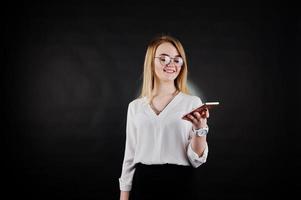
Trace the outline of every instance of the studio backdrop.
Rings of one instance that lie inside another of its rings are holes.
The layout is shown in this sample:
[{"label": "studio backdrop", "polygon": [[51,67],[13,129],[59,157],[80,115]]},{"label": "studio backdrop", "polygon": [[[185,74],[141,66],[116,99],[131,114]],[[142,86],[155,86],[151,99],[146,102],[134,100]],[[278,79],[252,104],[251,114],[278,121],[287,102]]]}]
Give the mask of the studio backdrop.
[{"label": "studio backdrop", "polygon": [[200,181],[199,189],[203,195],[203,199],[251,199],[268,198],[276,194],[281,197],[292,195],[301,184],[292,182],[300,165],[300,145],[297,146],[296,118],[292,117],[300,87],[300,70],[296,67],[301,64],[297,56],[300,52],[300,21],[296,10],[282,7],[274,8],[232,8],[204,7],[200,5],[167,2],[166,4],[144,3],[133,4],[46,3],[24,3],[20,5],[7,4],[4,28],[4,61],[2,79],[3,130],[5,155],[4,190],[11,198],[20,196],[32,199],[119,199],[119,179],[124,154],[126,115],[128,103],[138,96],[141,88],[144,58],[148,42],[157,35],[166,34],[176,37],[181,41],[186,51],[188,62],[188,84],[192,94],[200,97],[204,101],[219,101],[221,106],[211,111],[208,121],[210,132],[208,136],[209,152],[207,162],[199,168],[197,176]]}]

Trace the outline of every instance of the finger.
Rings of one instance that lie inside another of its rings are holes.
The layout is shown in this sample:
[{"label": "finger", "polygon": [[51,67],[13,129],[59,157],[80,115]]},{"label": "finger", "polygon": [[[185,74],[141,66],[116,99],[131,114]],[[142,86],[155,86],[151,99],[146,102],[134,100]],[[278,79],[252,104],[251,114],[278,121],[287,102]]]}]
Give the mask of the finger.
[{"label": "finger", "polygon": [[209,111],[210,110],[206,109],[202,111],[201,116],[203,118],[209,118]]},{"label": "finger", "polygon": [[201,114],[199,112],[195,112],[193,113],[195,118],[199,121],[201,118]]},{"label": "finger", "polygon": [[206,116],[206,110],[202,110],[200,114],[201,116],[201,118],[205,118]]},{"label": "finger", "polygon": [[192,123],[197,124],[198,122],[198,120],[192,115],[188,115],[188,116],[192,121]]},{"label": "finger", "polygon": [[209,118],[210,114],[209,115],[209,110],[207,108],[206,114],[206,118]]}]

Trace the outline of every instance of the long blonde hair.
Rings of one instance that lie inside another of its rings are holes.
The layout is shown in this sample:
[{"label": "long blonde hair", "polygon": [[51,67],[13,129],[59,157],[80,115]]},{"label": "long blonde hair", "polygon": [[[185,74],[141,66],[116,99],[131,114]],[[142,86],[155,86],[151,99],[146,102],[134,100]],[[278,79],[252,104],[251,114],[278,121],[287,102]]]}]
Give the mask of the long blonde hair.
[{"label": "long blonde hair", "polygon": [[143,78],[143,83],[141,91],[140,98],[145,97],[147,97],[148,101],[151,101],[153,97],[152,91],[154,87],[154,59],[157,47],[161,44],[166,42],[171,44],[176,48],[180,55],[183,59],[183,65],[179,74],[175,80],[175,85],[176,89],[184,93],[189,94],[190,94],[189,90],[187,86],[187,77],[188,71],[186,57],[184,49],[180,41],[175,38],[171,36],[165,35],[161,36],[158,36],[151,40],[149,44],[148,45],[145,57],[144,65]]}]

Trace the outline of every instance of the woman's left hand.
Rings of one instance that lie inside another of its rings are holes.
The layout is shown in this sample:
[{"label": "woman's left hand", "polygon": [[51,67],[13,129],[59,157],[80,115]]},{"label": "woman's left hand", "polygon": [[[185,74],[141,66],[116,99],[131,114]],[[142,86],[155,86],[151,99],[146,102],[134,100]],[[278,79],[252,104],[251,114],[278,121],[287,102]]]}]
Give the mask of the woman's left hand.
[{"label": "woman's left hand", "polygon": [[206,109],[200,112],[195,112],[191,115],[192,114],[188,115],[188,117],[190,121],[193,125],[194,130],[195,129],[198,129],[207,127],[207,118],[209,118],[209,111],[210,110]]}]

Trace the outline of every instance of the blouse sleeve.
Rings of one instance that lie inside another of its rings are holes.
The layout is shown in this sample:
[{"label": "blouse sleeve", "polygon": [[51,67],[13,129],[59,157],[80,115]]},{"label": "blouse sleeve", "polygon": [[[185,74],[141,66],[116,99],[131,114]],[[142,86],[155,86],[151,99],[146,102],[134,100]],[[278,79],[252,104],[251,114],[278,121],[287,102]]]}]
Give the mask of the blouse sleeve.
[{"label": "blouse sleeve", "polygon": [[[189,133],[189,141],[187,149],[187,155],[190,162],[193,167],[196,168],[200,166],[201,165],[206,162],[208,154],[208,144],[206,141],[206,146],[204,151],[202,155],[202,156],[199,157],[197,153],[193,151],[192,147],[191,146],[191,140],[193,135],[192,128],[192,126]],[[195,108],[201,105],[202,103],[201,99],[198,96],[196,99],[196,103],[193,104],[195,105],[194,108]]]},{"label": "blouse sleeve", "polygon": [[128,106],[127,114],[126,131],[126,140],[124,158],[122,168],[121,177],[119,178],[119,182],[120,190],[123,191],[129,191],[131,190],[133,177],[135,170],[134,158],[136,142],[136,129],[133,122],[133,110],[131,102]]}]

